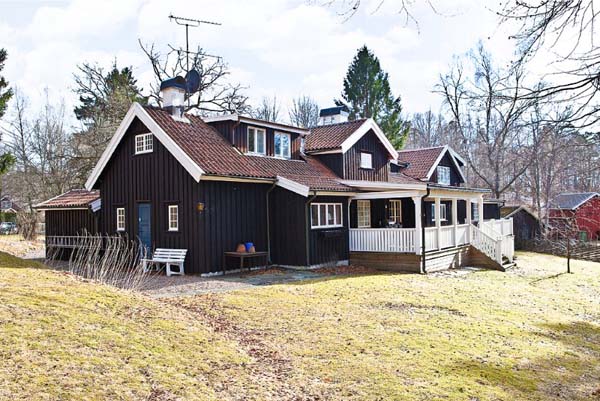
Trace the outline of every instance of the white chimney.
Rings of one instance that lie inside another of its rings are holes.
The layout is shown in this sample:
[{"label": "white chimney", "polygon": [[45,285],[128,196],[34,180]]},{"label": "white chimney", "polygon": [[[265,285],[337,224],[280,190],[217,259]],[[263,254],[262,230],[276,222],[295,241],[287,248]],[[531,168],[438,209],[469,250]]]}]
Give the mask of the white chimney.
[{"label": "white chimney", "polygon": [[174,119],[181,120],[186,120],[183,115],[186,90],[186,80],[179,76],[163,81],[161,84],[160,90],[164,109],[170,112]]},{"label": "white chimney", "polygon": [[319,117],[318,126],[341,123],[349,121],[348,120],[349,113],[346,111],[344,106],[337,106],[329,108],[320,110]]}]

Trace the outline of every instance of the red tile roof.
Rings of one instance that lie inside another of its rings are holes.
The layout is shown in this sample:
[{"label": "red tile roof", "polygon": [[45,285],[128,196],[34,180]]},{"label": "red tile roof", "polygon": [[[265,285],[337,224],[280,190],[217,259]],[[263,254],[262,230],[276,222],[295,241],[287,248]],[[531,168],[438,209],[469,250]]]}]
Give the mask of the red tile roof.
[{"label": "red tile roof", "polygon": [[267,157],[245,155],[241,153],[214,128],[196,116],[186,115],[190,123],[175,121],[167,111],[150,107],[143,107],[150,116],[197,165],[208,175],[231,176],[274,179],[281,176],[307,186],[312,190],[350,191],[352,189],[339,182],[340,178],[335,175],[332,171],[314,157],[307,156],[302,160],[290,160]]},{"label": "red tile roof", "polygon": [[87,207],[94,201],[100,198],[100,194],[98,190],[88,191],[84,189],[74,189],[34,206],[36,208],[64,208]]},{"label": "red tile roof", "polygon": [[421,181],[417,179],[411,177],[401,172],[395,173],[390,172],[388,181],[392,183],[399,184],[420,184],[424,185],[425,184]]},{"label": "red tile roof", "polygon": [[340,148],[343,142],[355,132],[365,121],[365,119],[359,119],[357,120],[335,124],[320,126],[311,128],[311,132],[307,135],[305,143],[305,149],[307,152],[321,150],[330,150]]},{"label": "red tile roof", "polygon": [[398,161],[409,163],[409,166],[401,170],[404,174],[417,179],[427,179],[427,174],[445,148],[444,146],[416,149],[398,151]]}]

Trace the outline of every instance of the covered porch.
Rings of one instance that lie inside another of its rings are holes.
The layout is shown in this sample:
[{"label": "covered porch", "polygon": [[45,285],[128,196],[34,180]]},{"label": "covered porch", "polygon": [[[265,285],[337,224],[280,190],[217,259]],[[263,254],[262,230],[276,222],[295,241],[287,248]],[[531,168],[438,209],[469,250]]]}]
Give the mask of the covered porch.
[{"label": "covered porch", "polygon": [[[422,190],[373,192],[357,194],[351,201],[348,209],[350,225],[349,234],[349,250],[354,253],[399,254],[411,255],[449,254],[472,245],[501,266],[506,258],[512,261],[513,250],[511,246],[512,234],[512,220],[508,219],[483,221],[484,204],[483,193],[477,191],[441,189],[435,188],[427,192]],[[390,255],[380,255],[384,258],[390,258]],[[424,219],[419,218],[423,211]],[[395,260],[402,260],[397,255]]]}]

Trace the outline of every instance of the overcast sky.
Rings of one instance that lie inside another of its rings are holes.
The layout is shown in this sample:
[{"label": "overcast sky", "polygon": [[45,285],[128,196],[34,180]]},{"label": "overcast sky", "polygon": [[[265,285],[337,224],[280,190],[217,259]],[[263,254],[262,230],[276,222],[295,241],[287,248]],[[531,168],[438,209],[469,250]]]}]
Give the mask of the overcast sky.
[{"label": "overcast sky", "polygon": [[78,62],[96,62],[108,68],[116,56],[120,66],[132,66],[141,85],[146,88],[152,77],[148,63],[138,46],[138,38],[145,42],[154,42],[160,47],[185,45],[184,30],[166,18],[171,14],[221,22],[222,27],[206,26],[191,30],[191,43],[200,43],[209,53],[221,55],[231,68],[231,80],[245,85],[252,104],[257,104],[263,96],[277,96],[286,107],[296,95],[305,94],[315,98],[322,107],[331,106],[333,97],[339,97],[345,72],[356,50],[364,44],[373,50],[390,76],[393,92],[402,96],[402,103],[407,113],[440,109],[440,97],[432,91],[440,73],[447,71],[454,55],[464,54],[481,40],[498,60],[508,61],[514,52],[505,27],[498,27],[498,20],[492,11],[499,1],[470,0],[436,1],[437,14],[422,1],[412,10],[418,26],[397,13],[398,0],[386,0],[381,8],[375,9],[380,0],[365,1],[355,16],[348,20],[339,15],[340,8],[323,6],[320,0],[304,1],[261,0],[245,1],[222,0],[216,1],[138,0],[66,1],[0,0],[0,47],[8,48],[9,56],[4,73],[11,85],[23,91],[34,105],[41,104],[44,88],[48,88],[52,99],[64,98],[70,112],[75,102],[72,75]]}]

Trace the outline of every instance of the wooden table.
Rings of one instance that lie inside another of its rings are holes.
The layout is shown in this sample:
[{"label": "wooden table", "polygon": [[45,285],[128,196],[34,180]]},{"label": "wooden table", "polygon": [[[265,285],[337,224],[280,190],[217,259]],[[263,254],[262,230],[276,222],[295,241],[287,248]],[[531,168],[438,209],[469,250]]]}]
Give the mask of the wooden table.
[{"label": "wooden table", "polygon": [[[242,269],[244,268],[244,260],[248,258],[253,259],[251,258],[264,257],[265,259],[265,266],[268,266],[268,252],[256,252],[252,253],[244,252],[224,252],[223,261],[223,270],[225,273],[227,266],[226,262],[228,257],[233,258],[240,258],[240,263],[239,268]],[[250,270],[251,267],[247,268]]]}]

